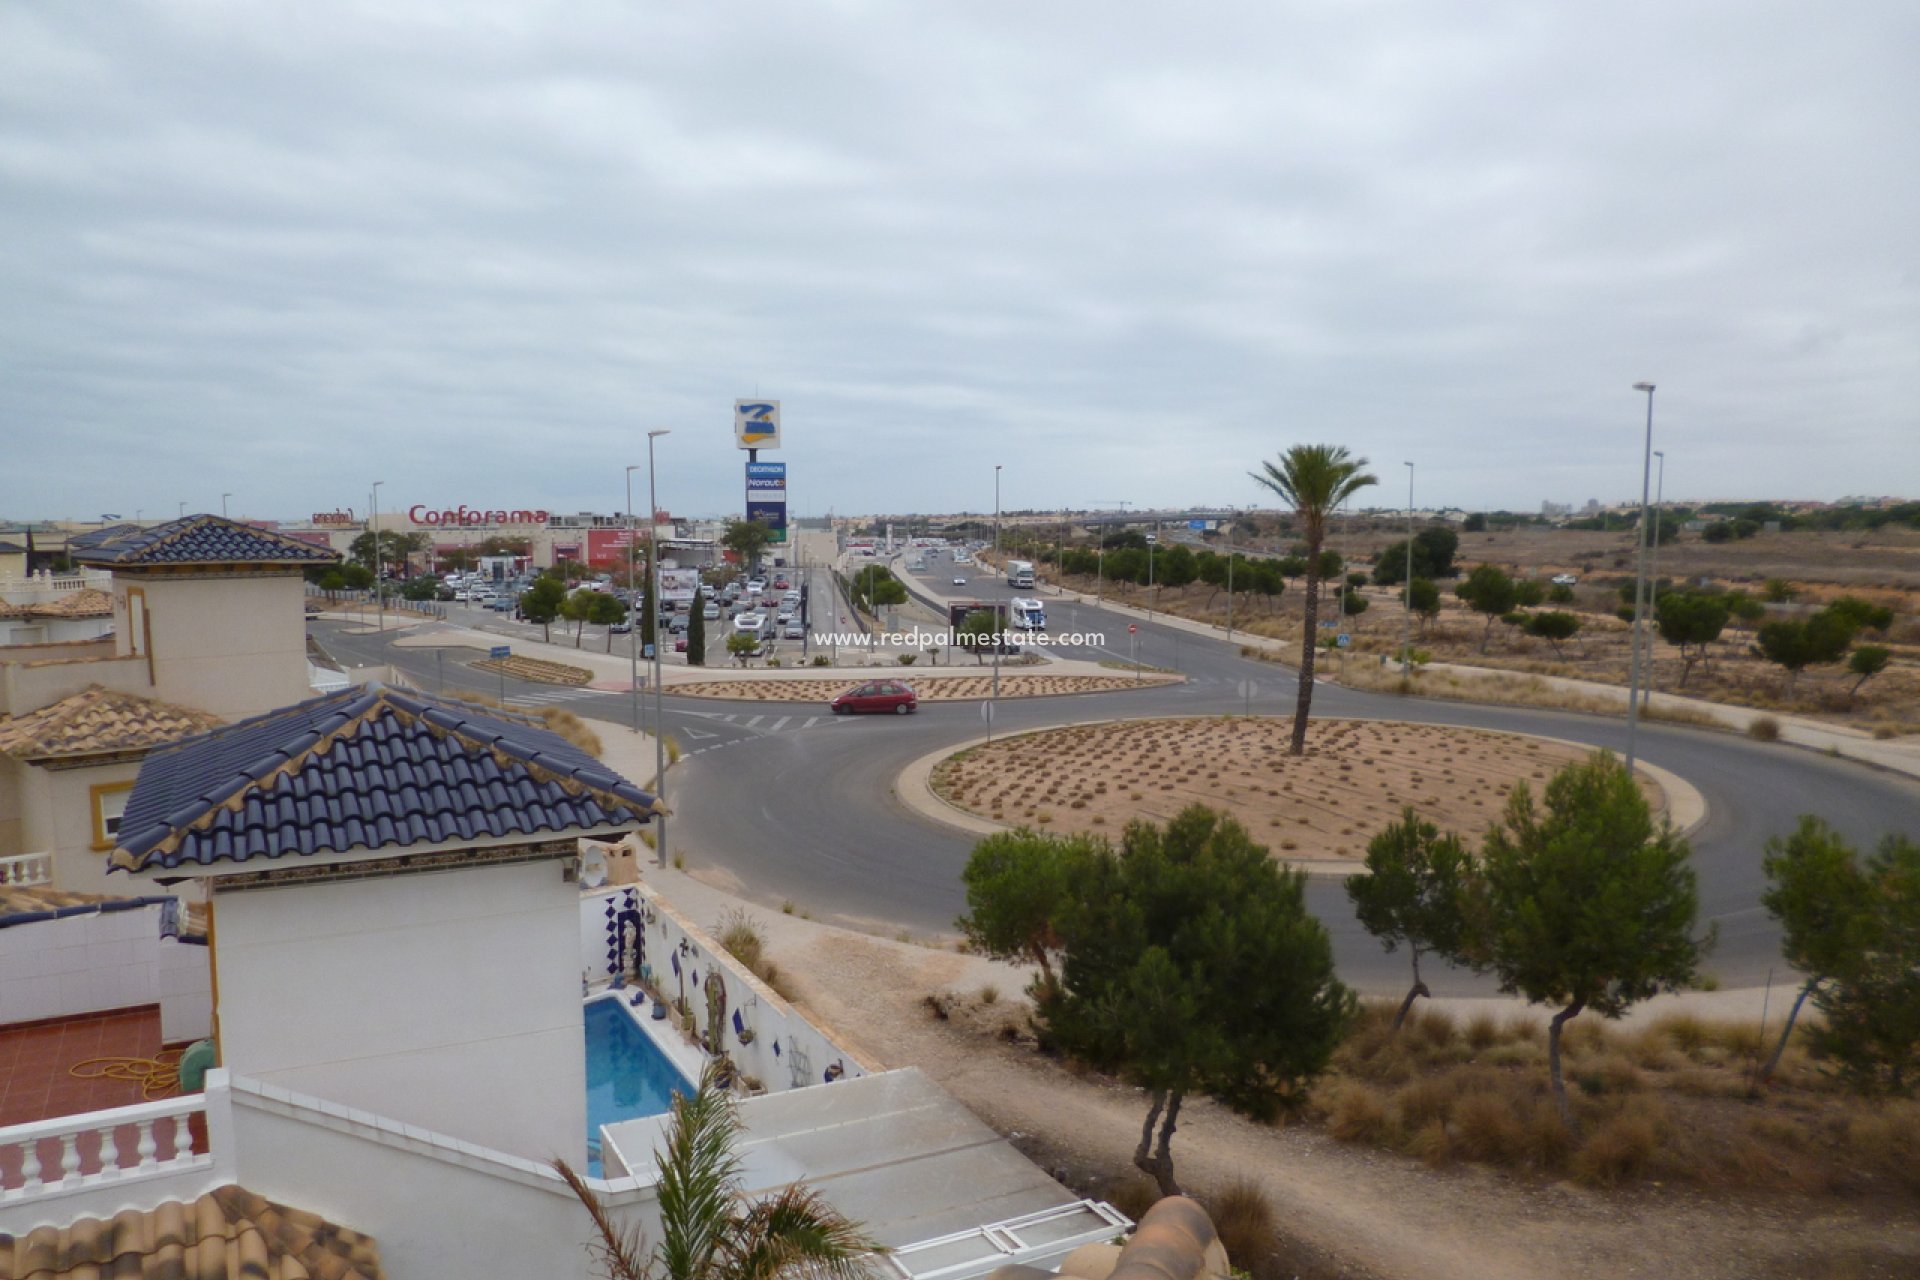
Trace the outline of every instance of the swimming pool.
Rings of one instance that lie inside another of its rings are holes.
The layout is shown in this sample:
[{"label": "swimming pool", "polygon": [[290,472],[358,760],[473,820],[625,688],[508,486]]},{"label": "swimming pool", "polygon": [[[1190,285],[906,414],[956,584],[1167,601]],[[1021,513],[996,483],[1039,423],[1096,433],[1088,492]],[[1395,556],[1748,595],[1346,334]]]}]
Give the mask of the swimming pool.
[{"label": "swimming pool", "polygon": [[668,1112],[674,1091],[692,1095],[694,1086],[635,1022],[618,998],[600,998],[587,1004],[584,1011],[587,1084],[587,1130],[589,1174],[601,1177],[600,1132],[603,1125]]}]

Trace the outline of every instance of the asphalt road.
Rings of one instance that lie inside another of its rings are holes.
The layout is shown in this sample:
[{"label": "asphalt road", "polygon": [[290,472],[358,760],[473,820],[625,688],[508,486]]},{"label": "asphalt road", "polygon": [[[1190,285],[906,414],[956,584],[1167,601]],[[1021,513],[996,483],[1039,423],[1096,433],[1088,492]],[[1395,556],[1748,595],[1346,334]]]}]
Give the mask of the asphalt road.
[{"label": "asphalt road", "polygon": [[[965,903],[959,875],[974,840],[906,809],[893,792],[900,768],[925,753],[975,740],[986,730],[979,703],[925,704],[917,716],[837,719],[805,704],[725,703],[667,698],[666,726],[691,753],[671,774],[672,843],[693,868],[710,867],[732,875],[744,896],[776,911],[787,903],[821,917],[922,936],[950,932]],[[1644,723],[1638,736],[1641,758],[1686,777],[1708,803],[1708,818],[1692,838],[1704,917],[1718,924],[1721,939],[1708,967],[1729,988],[1786,980],[1777,931],[1758,904],[1764,841],[1790,830],[1799,814],[1816,811],[1864,847],[1889,830],[1913,830],[1920,812],[1920,782],[1780,744],[1760,744],[1730,734]],[[993,724],[996,733],[1123,716],[1238,713],[1244,705],[1242,682],[1253,680],[1255,714],[1290,715],[1296,690],[1292,670],[1239,657],[1236,646],[1141,620],[1138,633],[1141,661],[1182,671],[1187,683],[1120,693],[1002,701]],[[1625,721],[1584,714],[1408,699],[1321,684],[1314,697],[1315,716],[1396,719],[1533,733],[1624,751]],[[1405,954],[1387,955],[1355,922],[1338,878],[1313,879],[1308,904],[1329,927],[1343,978],[1369,992],[1405,989]],[[353,637],[322,623],[323,641],[342,660],[388,661],[380,637]],[[578,714],[626,723],[630,709],[627,696],[563,691]],[[1126,644],[1128,618],[1076,604],[1078,629],[1105,628],[1110,648]],[[395,650],[390,658],[425,688],[435,688],[434,659],[422,651]],[[1490,991],[1490,982],[1465,973],[1428,973],[1436,995]],[[446,683],[500,692],[498,683],[448,663]],[[551,699],[554,690],[507,681],[509,699]],[[941,590],[996,598],[986,580]],[[937,584],[954,574],[944,556],[923,575]],[[1049,618],[1058,631],[1066,614]]]}]

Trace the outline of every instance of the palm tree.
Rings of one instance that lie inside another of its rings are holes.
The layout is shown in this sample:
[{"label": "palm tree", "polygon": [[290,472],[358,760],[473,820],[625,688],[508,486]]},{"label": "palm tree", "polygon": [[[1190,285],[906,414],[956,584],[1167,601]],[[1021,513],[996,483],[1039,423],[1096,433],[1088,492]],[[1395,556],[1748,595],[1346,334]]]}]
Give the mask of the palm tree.
[{"label": "palm tree", "polygon": [[812,1280],[869,1280],[868,1257],[887,1251],[812,1190],[795,1183],[770,1200],[754,1203],[742,1199],[739,1186],[740,1164],[732,1143],[740,1127],[731,1095],[718,1084],[718,1061],[710,1061],[692,1098],[676,1094],[666,1150],[658,1153],[660,1171],[658,1200],[663,1232],[659,1245],[648,1256],[640,1230],[620,1231],[596,1195],[564,1160],[552,1165],[588,1209],[600,1238],[594,1250],[609,1280],[769,1280],[789,1273]]},{"label": "palm tree", "polygon": [[1249,473],[1253,479],[1275,492],[1295,510],[1306,538],[1306,556],[1303,647],[1299,671],[1299,683],[1290,754],[1303,755],[1312,693],[1317,635],[1321,553],[1329,516],[1338,506],[1361,489],[1378,483],[1377,478],[1365,470],[1367,459],[1351,457],[1343,445],[1294,445],[1277,461],[1264,462],[1262,471]]}]

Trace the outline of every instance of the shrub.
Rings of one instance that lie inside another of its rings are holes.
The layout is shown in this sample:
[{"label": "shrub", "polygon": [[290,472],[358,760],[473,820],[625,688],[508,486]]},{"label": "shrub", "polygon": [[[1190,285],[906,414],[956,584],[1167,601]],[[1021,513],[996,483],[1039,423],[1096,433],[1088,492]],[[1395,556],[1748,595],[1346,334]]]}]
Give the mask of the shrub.
[{"label": "shrub", "polygon": [[1780,722],[1771,716],[1759,716],[1748,723],[1747,732],[1751,738],[1764,742],[1778,741],[1781,733]]},{"label": "shrub", "polygon": [[821,654],[813,657],[810,664],[815,667],[825,667],[830,665],[830,660],[828,655]]},{"label": "shrub", "polygon": [[1507,1098],[1491,1092],[1476,1092],[1462,1099],[1454,1109],[1453,1130],[1457,1151],[1466,1159],[1493,1162],[1504,1162],[1520,1156],[1526,1151],[1526,1125]]},{"label": "shrub", "polygon": [[1328,1127],[1333,1136],[1342,1141],[1351,1142],[1380,1143],[1392,1134],[1393,1126],[1387,1099],[1382,1092],[1364,1083],[1349,1080],[1338,1087],[1329,1110]]},{"label": "shrub", "polygon": [[897,658],[898,664],[904,666],[912,666],[915,662],[918,655],[911,653],[902,653]]},{"label": "shrub", "polygon": [[1658,1148],[1662,1115],[1657,1105],[1635,1105],[1627,1107],[1594,1129],[1572,1157],[1571,1172],[1576,1179],[1590,1185],[1610,1187],[1632,1178],[1645,1167]]},{"label": "shrub", "polygon": [[1232,1264],[1241,1272],[1252,1272],[1255,1261],[1272,1251],[1279,1229],[1274,1209],[1259,1185],[1244,1177],[1231,1183],[1217,1195],[1210,1198],[1207,1205],[1216,1233]]},{"label": "shrub", "polygon": [[757,970],[764,959],[764,940],[758,925],[752,916],[742,908],[733,908],[723,915],[714,933],[717,943],[750,970]]}]

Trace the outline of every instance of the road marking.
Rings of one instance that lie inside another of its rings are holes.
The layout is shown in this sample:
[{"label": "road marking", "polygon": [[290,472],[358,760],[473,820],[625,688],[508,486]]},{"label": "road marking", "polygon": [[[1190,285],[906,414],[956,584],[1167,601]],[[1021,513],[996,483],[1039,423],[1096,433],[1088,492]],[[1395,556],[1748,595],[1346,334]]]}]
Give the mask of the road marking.
[{"label": "road marking", "polygon": [[745,722],[744,727],[751,729],[757,727],[766,717],[763,715],[755,715]]},{"label": "road marking", "polygon": [[792,717],[789,716],[782,716],[769,727],[769,732],[777,732],[784,728]]},{"label": "road marking", "polygon": [[818,716],[809,716],[800,727],[803,729],[809,729],[815,726],[822,718]]},{"label": "road marking", "polygon": [[714,733],[690,729],[684,729],[679,732],[688,739],[693,741],[713,739],[720,736]]}]

